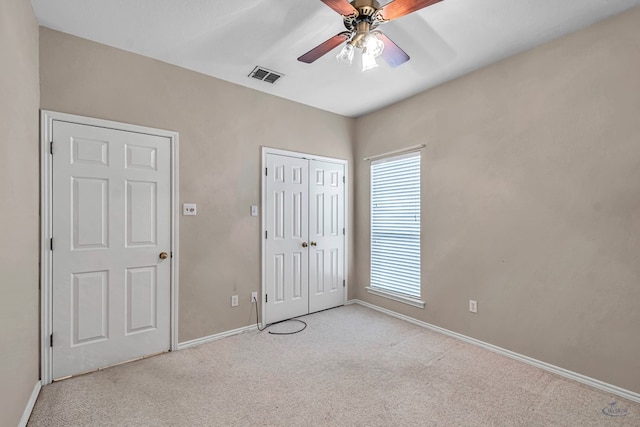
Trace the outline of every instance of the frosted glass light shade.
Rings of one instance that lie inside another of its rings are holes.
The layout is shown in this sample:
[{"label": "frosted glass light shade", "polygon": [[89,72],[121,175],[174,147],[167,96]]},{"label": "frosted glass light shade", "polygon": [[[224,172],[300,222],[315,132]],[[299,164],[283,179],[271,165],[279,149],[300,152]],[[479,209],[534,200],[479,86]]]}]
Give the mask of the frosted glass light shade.
[{"label": "frosted glass light shade", "polygon": [[373,55],[373,57],[378,57],[382,53],[384,48],[384,44],[375,34],[369,34],[365,37],[364,42],[363,51]]},{"label": "frosted glass light shade", "polygon": [[365,50],[362,55],[362,71],[366,71],[376,67],[378,66],[374,55],[369,53]]},{"label": "frosted glass light shade", "polygon": [[337,61],[342,64],[351,65],[353,60],[354,54],[354,46],[348,43],[347,43],[337,55],[336,58]]}]

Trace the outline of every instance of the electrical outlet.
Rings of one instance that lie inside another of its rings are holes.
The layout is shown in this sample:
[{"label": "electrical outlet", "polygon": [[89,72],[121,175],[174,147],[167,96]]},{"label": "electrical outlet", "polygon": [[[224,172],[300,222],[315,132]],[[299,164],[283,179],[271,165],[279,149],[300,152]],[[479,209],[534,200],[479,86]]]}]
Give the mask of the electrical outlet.
[{"label": "electrical outlet", "polygon": [[197,213],[197,204],[185,203],[183,205],[183,215],[188,216],[195,216]]},{"label": "electrical outlet", "polygon": [[259,293],[255,292],[252,292],[251,295],[251,300],[252,304],[253,302],[257,302],[257,294]]},{"label": "electrical outlet", "polygon": [[238,295],[233,295],[231,298],[231,306],[233,307],[238,306]]},{"label": "electrical outlet", "polygon": [[469,311],[473,313],[477,313],[477,301],[473,300],[469,300]]}]

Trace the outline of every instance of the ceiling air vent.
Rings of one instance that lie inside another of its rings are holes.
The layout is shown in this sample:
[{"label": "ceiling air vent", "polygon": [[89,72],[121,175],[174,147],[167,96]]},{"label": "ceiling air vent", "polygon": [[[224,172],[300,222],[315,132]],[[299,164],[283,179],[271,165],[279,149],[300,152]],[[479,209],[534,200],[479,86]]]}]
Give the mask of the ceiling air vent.
[{"label": "ceiling air vent", "polygon": [[267,82],[272,84],[279,80],[284,75],[259,66],[256,66],[253,71],[248,76],[259,80]]}]

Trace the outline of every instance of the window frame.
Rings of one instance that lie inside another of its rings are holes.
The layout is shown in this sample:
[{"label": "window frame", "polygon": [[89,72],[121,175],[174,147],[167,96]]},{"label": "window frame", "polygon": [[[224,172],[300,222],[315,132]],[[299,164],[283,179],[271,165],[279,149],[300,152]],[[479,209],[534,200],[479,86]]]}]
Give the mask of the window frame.
[{"label": "window frame", "polygon": [[[421,197],[422,156],[421,150],[413,150],[411,151],[387,156],[373,160],[370,165],[370,198],[369,202],[370,212],[370,255],[369,253],[370,266],[369,270],[370,276],[370,285],[366,287],[367,292],[372,294],[424,309],[425,303],[421,298],[422,294],[421,286],[422,280],[421,246],[422,244],[421,225],[419,220],[417,236],[418,240],[417,246],[418,250],[418,258],[417,263],[413,260],[414,264],[418,266],[418,295],[412,294],[408,289],[407,293],[401,292],[386,287],[373,283],[374,269],[374,230],[375,226],[374,219],[374,170],[375,166],[383,163],[401,161],[408,158],[417,158],[418,162],[418,203],[419,217],[421,221],[422,204]],[[415,185],[415,176],[412,183]],[[415,281],[413,288],[415,291]]]}]

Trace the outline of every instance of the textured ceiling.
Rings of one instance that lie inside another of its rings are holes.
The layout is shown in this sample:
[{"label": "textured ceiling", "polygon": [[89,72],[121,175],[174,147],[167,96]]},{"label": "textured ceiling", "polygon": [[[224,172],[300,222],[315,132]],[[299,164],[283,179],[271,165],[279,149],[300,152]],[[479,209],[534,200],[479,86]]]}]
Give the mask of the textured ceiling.
[{"label": "textured ceiling", "polygon": [[[335,59],[338,48],[311,64],[300,63],[296,58],[344,29],[340,15],[317,0],[31,0],[40,25],[163,61],[261,91],[342,115],[356,117],[381,108],[479,68],[576,30],[640,4],[640,0],[447,0],[379,26],[387,35],[411,56],[411,61],[392,69],[379,57],[379,68],[361,72],[359,51],[351,68],[340,64]],[[247,77],[256,64],[282,73],[286,76],[273,85]]]}]

